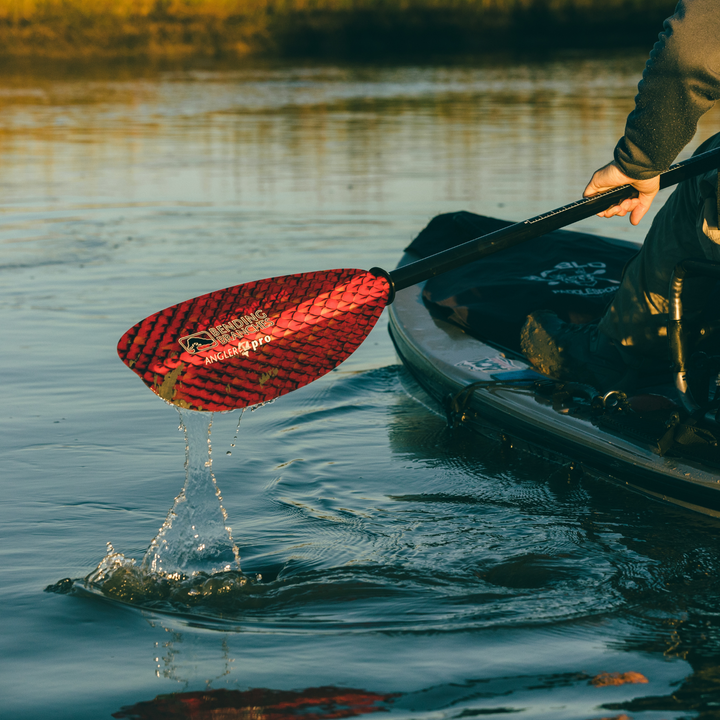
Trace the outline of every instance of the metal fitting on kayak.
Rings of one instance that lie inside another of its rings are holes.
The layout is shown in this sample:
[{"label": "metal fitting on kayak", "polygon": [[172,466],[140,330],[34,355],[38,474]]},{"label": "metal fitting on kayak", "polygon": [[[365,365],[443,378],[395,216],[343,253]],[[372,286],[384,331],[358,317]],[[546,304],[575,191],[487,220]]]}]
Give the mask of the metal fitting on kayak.
[{"label": "metal fitting on kayak", "polygon": [[693,414],[704,409],[692,396],[688,389],[687,373],[688,359],[683,324],[682,292],[685,279],[691,277],[708,277],[720,279],[720,262],[704,260],[685,259],[676,265],[670,280],[668,297],[669,303],[669,315],[667,332],[675,386],[678,391],[683,406],[689,413]]},{"label": "metal fitting on kayak", "polygon": [[591,402],[591,409],[596,413],[601,413],[607,411],[612,411],[624,409],[628,407],[627,394],[623,392],[615,390],[611,390],[603,395],[595,396]]}]

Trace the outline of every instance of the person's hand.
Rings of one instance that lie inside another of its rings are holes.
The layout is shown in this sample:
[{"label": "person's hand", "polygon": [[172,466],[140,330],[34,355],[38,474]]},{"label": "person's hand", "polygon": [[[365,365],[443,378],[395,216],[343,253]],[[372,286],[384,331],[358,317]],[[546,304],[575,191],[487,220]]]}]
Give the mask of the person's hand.
[{"label": "person's hand", "polygon": [[609,218],[617,215],[623,217],[630,213],[630,224],[637,225],[649,209],[659,190],[659,176],[646,180],[636,180],[626,175],[613,161],[595,172],[583,194],[586,197],[611,190],[617,187],[628,184],[637,189],[639,194],[637,198],[629,198],[599,214],[597,216]]}]

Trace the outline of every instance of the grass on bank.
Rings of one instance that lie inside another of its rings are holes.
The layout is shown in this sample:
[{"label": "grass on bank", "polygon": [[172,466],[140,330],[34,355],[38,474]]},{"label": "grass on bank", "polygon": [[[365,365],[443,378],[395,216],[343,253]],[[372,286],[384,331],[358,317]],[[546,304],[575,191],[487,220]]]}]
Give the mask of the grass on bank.
[{"label": "grass on bank", "polygon": [[0,0],[0,55],[21,56],[78,57],[89,56],[127,56],[240,55],[249,53],[320,54],[368,54],[388,52],[478,52],[499,47],[510,41],[544,46],[623,43],[642,33],[650,39],[659,31],[663,19],[673,13],[675,3],[664,0]]},{"label": "grass on bank", "polygon": [[544,8],[551,13],[600,11],[606,13],[642,8],[648,10],[663,9],[672,11],[674,4],[663,0],[0,0],[0,18],[15,22],[57,19],[71,13],[89,18],[104,17],[135,19],[148,17],[181,19],[208,17],[221,19],[258,14],[283,14],[299,12],[328,11],[338,12],[363,10],[382,11],[403,11],[421,8],[454,9],[470,9],[476,12],[511,13],[536,8]]}]

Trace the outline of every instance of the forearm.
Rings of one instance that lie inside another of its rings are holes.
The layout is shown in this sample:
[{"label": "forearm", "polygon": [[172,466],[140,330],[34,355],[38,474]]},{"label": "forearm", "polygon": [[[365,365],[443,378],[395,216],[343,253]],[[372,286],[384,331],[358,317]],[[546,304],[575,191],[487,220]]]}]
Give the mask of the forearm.
[{"label": "forearm", "polygon": [[629,115],[624,135],[615,149],[615,161],[630,178],[647,179],[667,169],[679,153],[693,138],[700,118],[720,96],[720,2],[716,0],[681,0],[674,15],[664,22],[663,30],[651,53],[640,83],[634,111]]}]

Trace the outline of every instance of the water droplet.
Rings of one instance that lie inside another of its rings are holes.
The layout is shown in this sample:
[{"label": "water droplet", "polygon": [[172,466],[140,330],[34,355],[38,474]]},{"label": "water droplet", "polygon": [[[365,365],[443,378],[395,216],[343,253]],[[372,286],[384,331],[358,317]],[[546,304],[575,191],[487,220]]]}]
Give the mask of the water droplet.
[{"label": "water droplet", "polygon": [[[243,417],[244,412],[245,408],[241,409],[232,443],[230,445],[231,448],[234,448],[236,446],[236,442],[238,437],[240,424]],[[231,455],[233,451],[227,451],[226,454]]]}]

